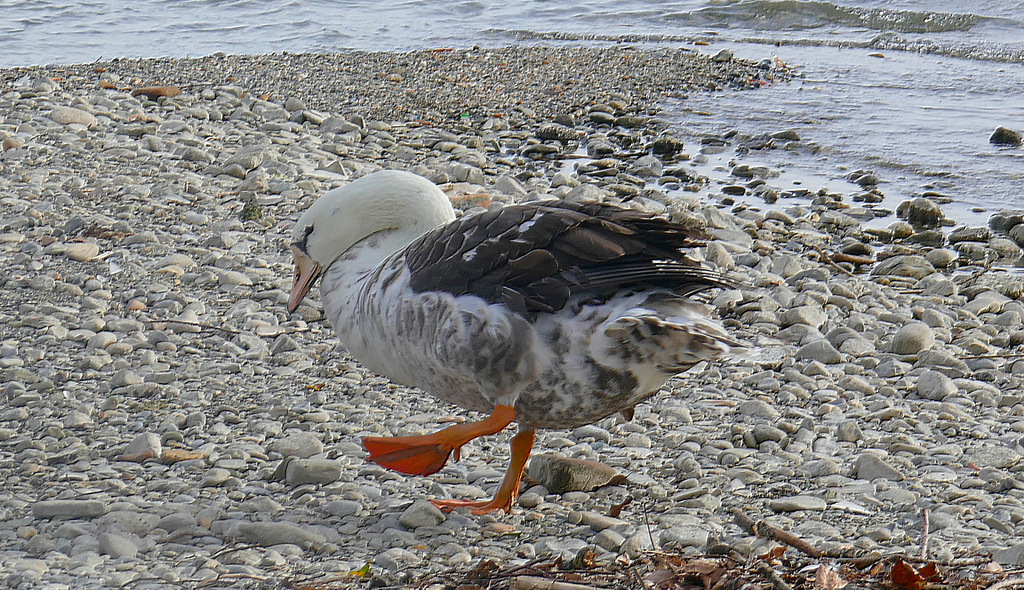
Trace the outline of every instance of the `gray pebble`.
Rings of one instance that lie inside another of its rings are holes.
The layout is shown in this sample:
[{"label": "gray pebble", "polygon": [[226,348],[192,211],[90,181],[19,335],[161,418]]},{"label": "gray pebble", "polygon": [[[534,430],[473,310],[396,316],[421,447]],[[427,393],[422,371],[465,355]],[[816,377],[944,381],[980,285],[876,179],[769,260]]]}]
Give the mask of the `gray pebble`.
[{"label": "gray pebble", "polygon": [[399,520],[400,524],[410,529],[414,529],[425,526],[436,526],[444,522],[446,518],[443,512],[435,506],[429,502],[424,500],[418,500],[411,505],[400,515]]},{"label": "gray pebble", "polygon": [[96,500],[46,500],[32,503],[32,514],[37,518],[73,519],[82,518],[93,518],[103,515],[106,511],[106,506],[103,502]]},{"label": "gray pebble", "polygon": [[321,534],[307,529],[297,524],[288,522],[251,522],[238,525],[238,533],[247,541],[262,546],[267,547],[284,544],[293,544],[308,549],[315,549],[324,545],[326,538]]}]

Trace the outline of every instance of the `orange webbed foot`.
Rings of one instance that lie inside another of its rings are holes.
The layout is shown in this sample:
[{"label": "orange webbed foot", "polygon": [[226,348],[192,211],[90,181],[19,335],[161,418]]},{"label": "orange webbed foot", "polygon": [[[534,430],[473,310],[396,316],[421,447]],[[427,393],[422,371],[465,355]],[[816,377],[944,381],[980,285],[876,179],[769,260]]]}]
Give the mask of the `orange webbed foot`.
[{"label": "orange webbed foot", "polygon": [[438,471],[443,467],[453,452],[457,461],[461,448],[464,444],[477,437],[498,432],[513,421],[515,413],[513,407],[498,405],[490,416],[481,421],[455,425],[435,433],[426,435],[399,437],[366,437],[362,440],[364,448],[370,453],[367,459],[384,467],[410,475],[429,475]]},{"label": "orange webbed foot", "polygon": [[509,513],[519,493],[519,489],[527,460],[531,452],[534,441],[535,431],[531,430],[523,430],[512,439],[511,444],[512,455],[509,467],[494,497],[488,501],[460,500],[429,500],[432,504],[447,513],[459,508],[468,507],[473,514],[485,514],[499,509]]},{"label": "orange webbed foot", "polygon": [[457,453],[458,449],[442,443],[424,444],[416,440],[420,437],[365,437],[362,441],[364,447],[370,453],[367,460],[392,470],[411,475],[429,475],[438,471],[444,466],[453,451]]}]

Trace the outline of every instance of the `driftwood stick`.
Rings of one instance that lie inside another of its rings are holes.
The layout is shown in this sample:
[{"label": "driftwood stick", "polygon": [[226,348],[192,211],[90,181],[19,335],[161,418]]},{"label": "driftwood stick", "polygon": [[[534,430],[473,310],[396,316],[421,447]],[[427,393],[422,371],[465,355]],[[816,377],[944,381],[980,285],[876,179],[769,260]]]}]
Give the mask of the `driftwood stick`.
[{"label": "driftwood stick", "polygon": [[967,355],[959,357],[962,360],[981,359],[1004,358],[1011,358],[1024,357],[1024,352],[1018,352],[1016,353],[997,353],[989,354]]},{"label": "driftwood stick", "polygon": [[824,552],[793,534],[773,526],[762,520],[756,522],[739,509],[734,509],[733,513],[736,523],[752,534],[777,541],[815,558],[826,556]]},{"label": "driftwood stick", "polygon": [[511,590],[600,590],[593,586],[562,582],[533,576],[518,576],[512,580]]},{"label": "driftwood stick", "polygon": [[921,544],[921,560],[927,560],[928,545],[930,532],[930,511],[926,507],[923,511],[923,532]]},{"label": "driftwood stick", "polygon": [[787,583],[766,563],[762,561],[757,563],[756,568],[759,574],[768,582],[769,582],[774,590],[793,590],[791,586]]},{"label": "driftwood stick", "polygon": [[819,254],[822,260],[831,266],[843,273],[849,276],[856,276],[851,272],[844,268],[834,261],[832,257],[828,254],[819,246],[814,246],[814,248]]}]

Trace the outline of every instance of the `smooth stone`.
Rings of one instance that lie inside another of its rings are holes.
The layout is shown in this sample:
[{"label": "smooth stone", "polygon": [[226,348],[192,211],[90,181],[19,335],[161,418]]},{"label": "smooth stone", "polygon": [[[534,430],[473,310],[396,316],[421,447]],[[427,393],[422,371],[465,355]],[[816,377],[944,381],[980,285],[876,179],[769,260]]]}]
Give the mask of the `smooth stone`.
[{"label": "smooth stone", "polygon": [[106,503],[97,500],[45,500],[32,503],[32,514],[37,518],[71,519],[86,518],[95,518],[105,514],[107,507]]},{"label": "smooth stone", "polygon": [[69,245],[65,251],[65,256],[70,259],[80,262],[87,262],[92,260],[98,256],[100,249],[97,244],[90,242],[80,242]]},{"label": "smooth stone", "polygon": [[859,455],[854,463],[854,470],[857,478],[869,480],[884,479],[892,481],[902,481],[906,477],[894,467],[876,454],[866,452]]},{"label": "smooth stone", "polygon": [[323,444],[317,436],[308,432],[294,432],[282,438],[277,439],[271,443],[270,448],[275,451],[286,457],[308,458],[314,455],[322,453],[324,449]]},{"label": "smooth stone", "polygon": [[863,433],[859,423],[857,420],[844,420],[836,427],[836,439],[840,442],[857,442],[863,438]]},{"label": "smooth stone", "polygon": [[420,557],[410,551],[400,547],[393,547],[379,554],[373,561],[384,569],[396,572],[419,565],[422,561]]},{"label": "smooth stone", "polygon": [[808,495],[797,495],[788,497],[779,498],[769,501],[768,505],[770,509],[776,512],[790,512],[807,510],[814,511],[824,511],[827,507],[827,502],[823,499],[816,496]]},{"label": "smooth stone", "polygon": [[992,552],[992,559],[997,563],[1005,566],[1018,567],[1024,566],[1024,543],[1019,543],[1006,548],[997,550]]},{"label": "smooth stone", "polygon": [[250,542],[260,546],[267,547],[283,544],[294,544],[306,549],[315,549],[324,545],[326,539],[322,534],[307,530],[299,525],[288,522],[246,522],[238,525],[238,531],[241,537]]},{"label": "smooth stone", "polygon": [[1000,469],[1008,469],[1016,466],[1021,461],[1022,457],[1021,453],[1011,448],[1004,446],[983,443],[982,445],[965,453],[964,463],[976,465],[980,467],[992,467]]},{"label": "smooth stone", "polygon": [[[606,529],[593,536],[593,543],[608,551],[617,553],[626,540],[625,536],[611,529]],[[662,533],[662,543],[664,544],[664,537],[665,533]]]},{"label": "smooth stone", "polygon": [[943,373],[933,370],[927,370],[918,377],[916,388],[918,395],[925,399],[937,401],[941,401],[947,397],[957,393],[958,389],[957,385],[948,377]]},{"label": "smooth stone", "polygon": [[804,305],[793,309],[788,310],[780,314],[780,326],[784,328],[796,324],[802,324],[809,325],[815,328],[820,328],[824,325],[828,317],[824,310],[819,306]]},{"label": "smooth stone", "polygon": [[871,274],[877,276],[902,276],[920,279],[935,272],[935,267],[930,263],[924,257],[916,255],[898,255],[886,259],[876,264],[872,269]]},{"label": "smooth stone", "polygon": [[200,484],[200,487],[218,487],[224,484],[231,478],[231,474],[229,470],[224,468],[216,467],[207,471]]},{"label": "smooth stone", "polygon": [[796,353],[797,358],[805,360],[817,361],[824,364],[836,364],[842,362],[842,355],[833,345],[826,340],[816,340],[805,345],[799,348]]},{"label": "smooth stone", "polygon": [[1009,303],[1014,300],[994,290],[987,290],[978,294],[963,307],[977,316],[983,313],[1000,313],[1005,307]]},{"label": "smooth stone", "polygon": [[998,145],[1021,146],[1024,141],[1020,132],[1002,126],[998,126],[994,131],[989,138],[989,142]]},{"label": "smooth stone", "polygon": [[138,435],[128,444],[123,453],[119,456],[119,460],[137,462],[141,463],[147,459],[160,457],[162,453],[162,447],[160,436],[151,432],[147,432]]},{"label": "smooth stone", "polygon": [[945,268],[957,260],[958,256],[957,252],[947,248],[938,248],[931,250],[925,254],[925,259],[936,268]]},{"label": "smooth stone", "polygon": [[353,500],[333,500],[324,505],[327,512],[334,516],[342,517],[353,516],[358,516],[362,514],[363,508],[360,502]]},{"label": "smooth stone", "polygon": [[897,208],[897,216],[907,219],[908,222],[916,226],[931,227],[937,227],[944,218],[944,214],[940,206],[932,200],[925,197],[919,197],[912,200],[902,202]]},{"label": "smooth stone", "polygon": [[245,273],[237,271],[222,271],[217,279],[221,285],[232,286],[249,286],[253,284],[252,279],[248,277]]},{"label": "smooth stone", "polygon": [[55,106],[48,115],[50,119],[59,124],[65,125],[70,124],[79,124],[88,127],[92,127],[98,124],[98,120],[93,114],[83,110],[71,107],[63,106]]},{"label": "smooth stone", "polygon": [[296,458],[288,463],[286,470],[286,483],[293,486],[305,484],[327,484],[338,480],[341,476],[344,466],[337,460],[308,458],[304,459]]},{"label": "smooth stone", "polygon": [[782,416],[780,412],[770,404],[762,400],[747,400],[737,405],[736,412],[742,415],[763,418],[771,420],[775,420]]},{"label": "smooth stone", "polygon": [[675,526],[662,532],[659,537],[659,542],[661,547],[666,549],[687,547],[704,548],[707,544],[709,536],[709,532],[705,529],[699,526],[691,525]]},{"label": "smooth stone", "polygon": [[927,324],[917,321],[913,321],[906,324],[899,329],[894,336],[892,342],[891,351],[897,354],[908,355],[916,354],[924,350],[931,348],[935,343],[935,336],[933,331]]},{"label": "smooth stone", "polygon": [[546,454],[542,454],[533,457],[530,462],[528,470],[529,476],[552,493],[559,494],[571,491],[591,491],[600,487],[625,480],[625,476],[621,475],[613,468],[599,462]]},{"label": "smooth stone", "polygon": [[170,532],[189,527],[196,526],[197,522],[197,518],[194,514],[187,512],[178,512],[166,515],[160,518],[156,523],[156,527]]},{"label": "smooth stone", "polygon": [[138,545],[129,538],[124,536],[112,533],[103,533],[98,536],[99,542],[99,550],[100,554],[107,555],[115,559],[126,557],[135,557],[139,551]]},{"label": "smooth stone", "polygon": [[410,529],[415,529],[422,526],[437,526],[446,520],[445,514],[438,508],[428,501],[422,500],[418,500],[406,509],[399,517],[399,523],[403,526]]}]

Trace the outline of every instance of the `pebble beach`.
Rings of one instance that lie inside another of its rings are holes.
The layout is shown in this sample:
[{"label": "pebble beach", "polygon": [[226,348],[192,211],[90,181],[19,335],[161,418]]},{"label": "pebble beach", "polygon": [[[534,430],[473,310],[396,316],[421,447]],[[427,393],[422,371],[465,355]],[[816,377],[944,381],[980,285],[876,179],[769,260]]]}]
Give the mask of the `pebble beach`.
[{"label": "pebble beach", "polygon": [[[742,92],[756,102],[760,86],[785,82],[790,74],[777,64],[740,61],[727,52],[622,48],[534,47],[382,53],[215,55],[197,59],[139,59],[0,70],[0,586],[9,588],[450,587],[437,576],[492,561],[504,568],[587,553],[595,563],[627,564],[657,550],[687,557],[715,551],[757,557],[778,545],[735,524],[735,508],[831,554],[968,565],[982,581],[1024,568],[1024,278],[1019,271],[1024,241],[1024,211],[995,212],[986,227],[963,227],[943,214],[943,199],[925,194],[885,212],[872,170],[850,171],[854,195],[808,187],[793,194],[772,185],[773,169],[744,163],[742,153],[800,147],[800,135],[789,129],[754,137],[739,129],[693,138],[664,116],[658,103],[700,92]],[[462,458],[431,477],[407,477],[366,462],[359,437],[429,432],[474,415],[371,374],[346,356],[322,315],[316,293],[291,316],[284,310],[293,270],[287,248],[292,223],[320,194],[383,167],[411,170],[437,183],[461,212],[548,197],[621,203],[703,228],[712,238],[692,255],[742,285],[705,300],[751,352],[680,376],[627,420],[619,416],[569,431],[540,432],[519,503],[510,515],[441,514],[424,497],[487,498],[500,480],[507,460],[508,432],[476,440],[462,449]],[[716,178],[699,173],[694,166],[729,148],[741,155]],[[736,203],[736,195],[755,196],[764,207]]]}]

